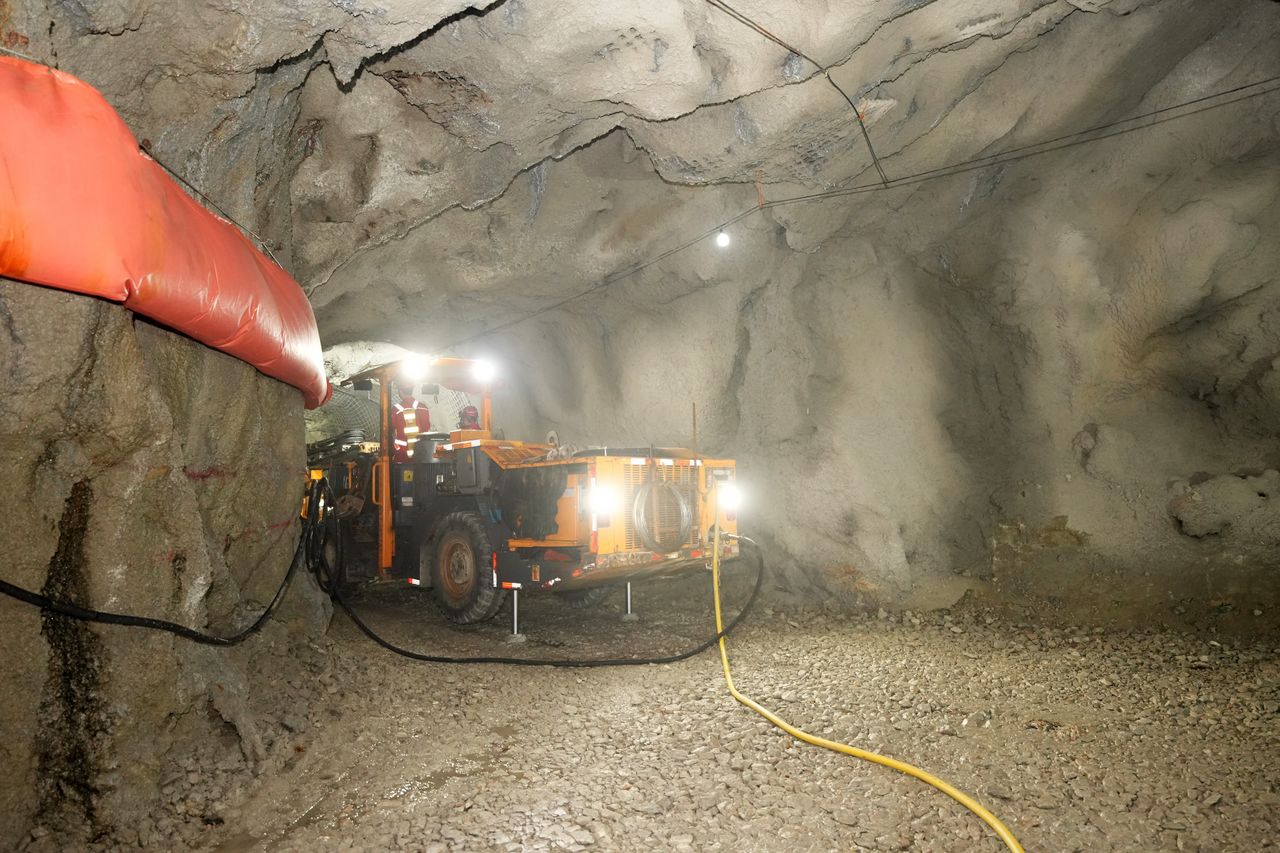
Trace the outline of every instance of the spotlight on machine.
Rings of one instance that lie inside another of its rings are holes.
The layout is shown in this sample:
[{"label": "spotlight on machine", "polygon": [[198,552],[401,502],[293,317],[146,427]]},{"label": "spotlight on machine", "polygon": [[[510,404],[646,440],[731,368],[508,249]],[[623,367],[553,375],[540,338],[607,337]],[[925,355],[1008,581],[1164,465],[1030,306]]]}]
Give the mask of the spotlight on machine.
[{"label": "spotlight on machine", "polygon": [[618,511],[621,504],[620,497],[617,491],[605,485],[597,485],[592,487],[590,494],[590,506],[592,513],[601,516],[610,516]]},{"label": "spotlight on machine", "polygon": [[743,500],[743,494],[734,482],[722,481],[717,484],[717,501],[720,510],[729,513],[736,513],[741,507]]},{"label": "spotlight on machine", "polygon": [[427,374],[429,366],[429,359],[422,356],[413,356],[403,361],[401,365],[400,374],[403,379],[407,380],[411,383],[416,384],[423,380]]},{"label": "spotlight on machine", "polygon": [[481,360],[475,362],[472,368],[472,374],[474,379],[478,382],[484,384],[489,384],[496,378],[497,372],[496,366],[492,362]]}]

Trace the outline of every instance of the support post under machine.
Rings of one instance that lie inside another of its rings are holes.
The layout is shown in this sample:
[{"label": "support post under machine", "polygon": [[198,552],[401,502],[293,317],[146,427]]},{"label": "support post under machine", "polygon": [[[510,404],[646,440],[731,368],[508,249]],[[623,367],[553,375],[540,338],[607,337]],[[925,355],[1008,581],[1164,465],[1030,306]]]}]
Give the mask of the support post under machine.
[{"label": "support post under machine", "polygon": [[622,621],[628,622],[637,621],[639,617],[633,612],[632,605],[632,586],[631,582],[627,582],[625,592],[625,612],[622,617]]},{"label": "support post under machine", "polygon": [[519,594],[519,589],[512,589],[512,632],[505,642],[515,644],[525,642],[526,637],[519,632],[518,600]]}]

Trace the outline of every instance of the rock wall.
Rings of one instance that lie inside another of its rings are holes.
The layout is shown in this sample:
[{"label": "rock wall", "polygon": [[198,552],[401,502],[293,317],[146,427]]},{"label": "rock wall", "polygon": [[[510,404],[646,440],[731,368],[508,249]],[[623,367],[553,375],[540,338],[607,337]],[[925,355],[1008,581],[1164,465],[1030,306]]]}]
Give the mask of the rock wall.
[{"label": "rock wall", "polygon": [[[700,404],[702,447],[739,456],[758,502],[745,521],[769,543],[784,591],[836,603],[950,604],[968,588],[1005,600],[1063,605],[1064,617],[1203,618],[1255,628],[1280,616],[1274,483],[1277,468],[1280,334],[1275,234],[1280,233],[1280,117],[1272,97],[1096,144],[928,184],[757,213],[731,227],[728,250],[703,242],[577,302],[509,327],[507,322],[572,290],[556,274],[586,289],[752,205],[755,189],[674,187],[629,136],[617,132],[572,155],[477,211],[447,210],[422,229],[350,257],[342,282],[370,282],[365,292],[328,301],[333,281],[317,294],[321,323],[337,338],[370,333],[369,311],[398,344],[430,351],[461,339],[472,352],[495,354],[514,369],[502,422],[512,436],[540,436],[551,427],[568,440],[616,444],[690,441],[690,404]],[[1064,23],[982,79],[981,95],[950,107],[946,119],[955,134],[1041,125],[1035,139],[1098,121],[1103,102],[1137,113],[1280,72],[1273,50],[1280,15],[1257,4],[1220,30],[1174,35],[1182,19],[1144,8],[1110,29],[1083,17]],[[1096,60],[1051,98],[1026,84],[1085,55]],[[1161,64],[1137,99],[1120,84]],[[937,131],[916,144],[945,162]],[[885,158],[892,174],[911,168],[909,156]],[[770,200],[787,190],[765,185]]]},{"label": "rock wall", "polygon": [[1275,245],[1261,235],[1280,233],[1280,149],[1274,116],[1242,117],[1238,137],[1215,136],[1213,118],[1192,120],[1176,138],[1136,140],[1007,170],[984,196],[990,176],[969,177],[864,207],[804,253],[786,247],[847,212],[824,209],[757,216],[734,227],[730,250],[700,247],[604,297],[472,345],[516,366],[513,436],[556,428],[567,440],[615,443],[690,440],[689,406],[700,405],[702,447],[739,456],[756,502],[745,521],[770,544],[784,589],[841,603],[947,604],[969,587],[1010,600],[1058,601],[1075,614],[1177,617],[1181,612],[1231,614],[1229,621],[1273,622],[1280,606],[1280,504],[1273,499],[1280,460],[1280,292]]},{"label": "rock wall", "polygon": [[[213,633],[229,634],[248,623],[272,597],[294,552],[304,459],[301,395],[240,362],[136,318],[114,304],[0,279],[0,477],[6,485],[0,498],[0,544],[6,581],[95,608],[160,617]],[[232,650],[203,647],[164,633],[78,622],[0,597],[0,639],[6,663],[0,671],[0,763],[7,775],[0,789],[0,848],[13,849],[34,824],[73,847],[92,839],[137,842],[139,824],[161,804],[161,777],[182,764],[202,741],[229,728],[247,764],[261,760],[265,745],[247,701],[253,692],[272,688],[273,659],[326,629],[329,605],[304,571],[297,576],[282,607],[258,635]]]}]

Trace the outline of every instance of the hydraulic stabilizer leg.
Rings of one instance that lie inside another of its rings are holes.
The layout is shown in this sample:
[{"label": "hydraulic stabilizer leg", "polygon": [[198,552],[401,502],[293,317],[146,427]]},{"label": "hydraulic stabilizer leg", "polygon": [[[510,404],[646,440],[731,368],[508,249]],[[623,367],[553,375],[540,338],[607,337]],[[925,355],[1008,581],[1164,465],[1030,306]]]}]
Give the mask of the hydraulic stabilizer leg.
[{"label": "hydraulic stabilizer leg", "polygon": [[510,644],[516,644],[525,642],[526,637],[519,632],[519,618],[518,611],[519,589],[512,589],[512,631],[506,642]]},{"label": "hydraulic stabilizer leg", "polygon": [[622,617],[622,621],[627,622],[633,622],[638,620],[638,616],[633,612],[632,605],[632,583],[626,582],[625,608],[625,612]]}]

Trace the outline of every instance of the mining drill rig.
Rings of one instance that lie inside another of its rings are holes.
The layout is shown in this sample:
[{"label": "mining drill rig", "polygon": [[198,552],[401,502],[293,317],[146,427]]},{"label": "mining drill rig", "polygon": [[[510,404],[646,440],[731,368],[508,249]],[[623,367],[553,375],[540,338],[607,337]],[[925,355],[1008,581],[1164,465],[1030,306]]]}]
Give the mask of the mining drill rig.
[{"label": "mining drill rig", "polygon": [[[310,476],[329,478],[347,545],[343,582],[400,581],[431,590],[449,620],[463,624],[494,617],[509,591],[553,592],[571,606],[589,606],[603,599],[613,585],[707,567],[715,537],[715,512],[708,496],[715,487],[723,520],[721,533],[736,534],[735,461],[703,458],[692,450],[676,448],[594,448],[578,451],[553,441],[534,443],[506,439],[492,429],[494,370],[487,361],[453,358],[399,360],[357,373],[342,384],[376,397],[379,427],[375,437],[349,432],[309,446]],[[441,388],[480,402],[478,427],[420,434],[408,462],[395,460],[394,386],[414,385],[438,397]],[[738,541],[722,537],[721,559],[738,557]]]}]

